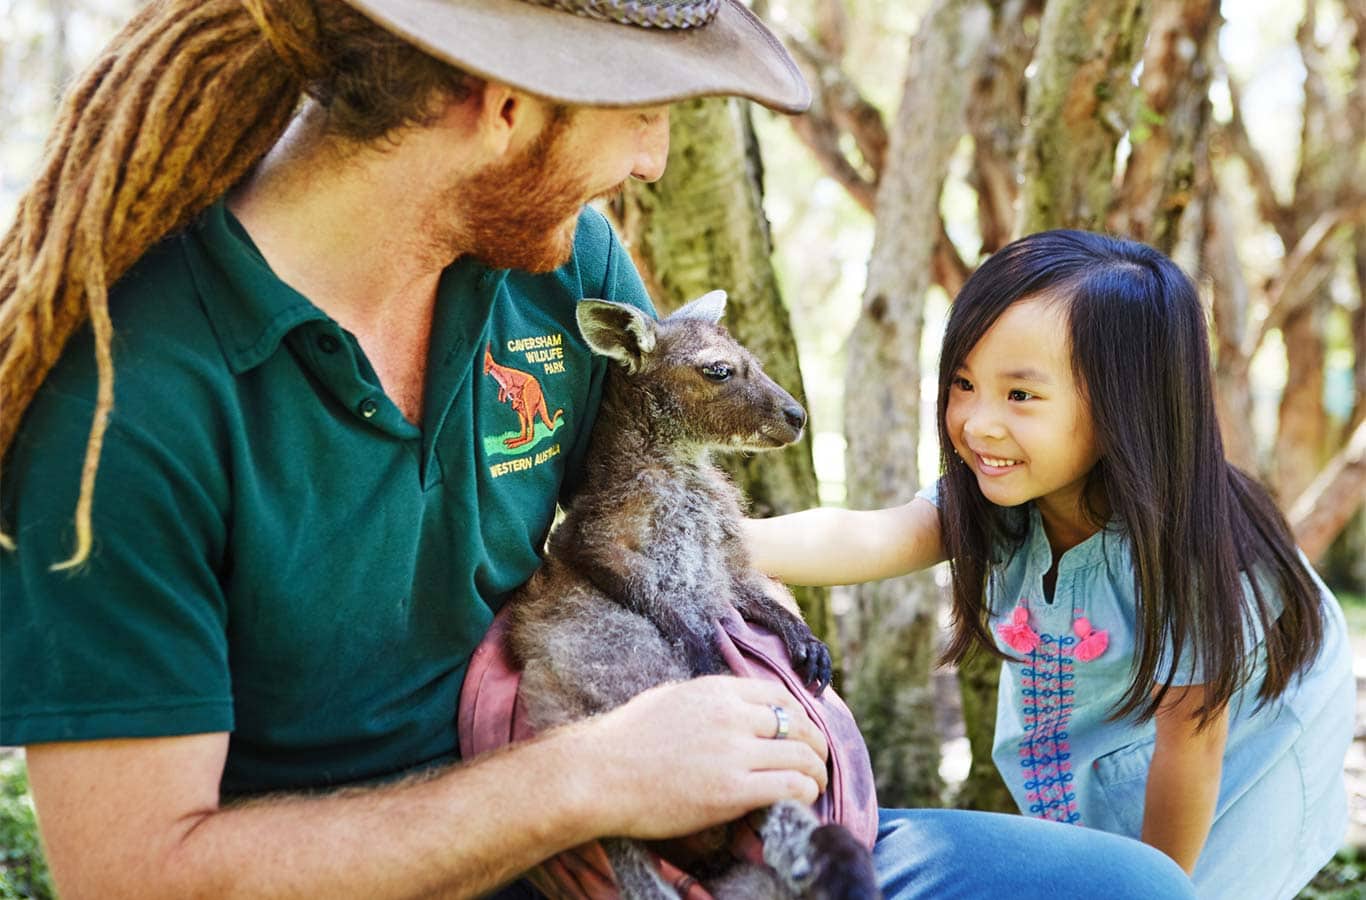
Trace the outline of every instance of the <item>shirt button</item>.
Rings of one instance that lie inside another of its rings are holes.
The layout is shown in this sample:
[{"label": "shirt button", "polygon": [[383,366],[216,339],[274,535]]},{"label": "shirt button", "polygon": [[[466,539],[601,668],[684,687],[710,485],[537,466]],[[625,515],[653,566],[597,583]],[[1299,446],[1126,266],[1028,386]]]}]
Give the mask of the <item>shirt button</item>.
[{"label": "shirt button", "polygon": [[377,413],[379,406],[375,400],[368,398],[360,402],[359,409],[362,416],[368,419],[373,417]]},{"label": "shirt button", "polygon": [[334,335],[328,334],[322,334],[317,340],[317,346],[322,352],[330,354],[336,352],[340,347],[340,342]]}]

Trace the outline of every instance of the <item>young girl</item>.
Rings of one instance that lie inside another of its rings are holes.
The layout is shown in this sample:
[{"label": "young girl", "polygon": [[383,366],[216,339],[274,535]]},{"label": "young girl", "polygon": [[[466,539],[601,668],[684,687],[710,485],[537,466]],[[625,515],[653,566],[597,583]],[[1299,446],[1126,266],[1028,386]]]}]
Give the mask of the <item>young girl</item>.
[{"label": "young girl", "polygon": [[942,349],[938,406],[943,478],[903,507],[872,511],[818,509],[745,525],[757,566],[786,581],[810,584],[848,583],[902,574],[948,557],[953,575],[953,630],[944,657],[954,663],[979,644],[1004,656],[993,757],[1023,814],[1127,834],[1160,848],[1192,874],[1202,897],[1291,898],[1330,858],[1343,841],[1347,815],[1342,763],[1353,735],[1354,683],[1343,613],[1302,557],[1269,494],[1224,459],[1214,410],[1204,317],[1193,284],[1167,257],[1141,244],[1068,230],[1024,237],[991,256],[966,283],[952,308]]}]

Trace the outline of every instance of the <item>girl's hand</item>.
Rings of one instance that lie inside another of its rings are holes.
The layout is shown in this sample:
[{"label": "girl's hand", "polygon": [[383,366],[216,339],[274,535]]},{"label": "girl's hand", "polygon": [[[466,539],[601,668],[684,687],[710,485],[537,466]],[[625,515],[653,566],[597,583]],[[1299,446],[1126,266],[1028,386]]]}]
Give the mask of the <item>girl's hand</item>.
[{"label": "girl's hand", "polygon": [[1205,693],[1202,685],[1172,686],[1156,715],[1156,744],[1148,777],[1141,840],[1171,856],[1189,875],[1193,872],[1212,825],[1221,780],[1222,764],[1228,730],[1227,708],[1222,709],[1200,730],[1195,712],[1204,704]]}]

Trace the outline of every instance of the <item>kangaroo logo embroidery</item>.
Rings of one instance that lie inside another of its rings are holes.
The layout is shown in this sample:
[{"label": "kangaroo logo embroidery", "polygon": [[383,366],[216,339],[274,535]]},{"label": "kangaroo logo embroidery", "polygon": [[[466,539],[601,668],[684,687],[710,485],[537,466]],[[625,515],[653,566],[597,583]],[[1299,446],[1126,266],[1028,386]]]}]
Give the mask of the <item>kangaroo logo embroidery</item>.
[{"label": "kangaroo logo embroidery", "polygon": [[[516,457],[492,466],[490,472],[495,477],[515,471],[523,471],[559,455],[559,444],[554,443],[529,458],[528,454],[549,439],[563,424],[563,408],[550,409],[541,383],[535,375],[521,369],[499,363],[494,359],[491,342],[485,347],[483,372],[497,384],[497,402],[507,404],[517,416],[517,429],[484,437],[485,452],[491,457]],[[549,351],[534,347],[526,356],[548,352],[556,354],[560,352],[556,334],[540,338],[509,342],[518,345],[535,341],[556,343]],[[563,370],[562,362],[553,361],[545,366],[557,365]]]}]

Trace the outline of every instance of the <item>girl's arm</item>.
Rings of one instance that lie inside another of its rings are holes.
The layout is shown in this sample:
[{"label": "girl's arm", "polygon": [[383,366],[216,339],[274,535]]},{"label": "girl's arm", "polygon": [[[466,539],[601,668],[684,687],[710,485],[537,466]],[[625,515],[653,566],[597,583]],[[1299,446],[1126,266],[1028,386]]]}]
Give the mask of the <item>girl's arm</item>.
[{"label": "girl's arm", "polygon": [[1190,875],[1193,871],[1211,827],[1220,785],[1223,759],[1228,729],[1227,709],[1222,709],[1203,730],[1196,730],[1198,719],[1193,715],[1205,701],[1203,685],[1171,687],[1156,715],[1156,744],[1148,777],[1141,840],[1169,855]]},{"label": "girl's arm", "polygon": [[902,575],[931,565],[944,559],[937,510],[929,501],[917,497],[904,505],[885,509],[861,511],[830,507],[815,508],[774,518],[745,520],[743,535],[755,567],[789,584],[818,585],[848,584]]}]

